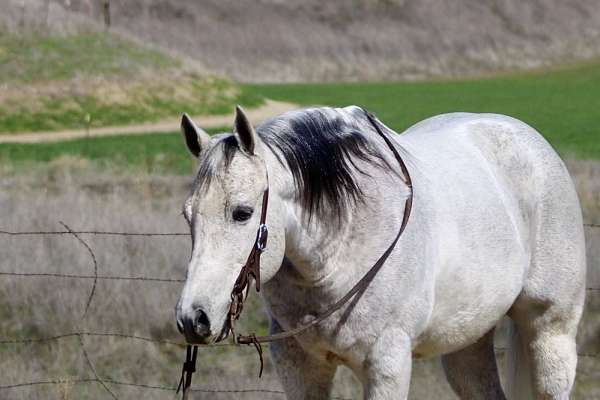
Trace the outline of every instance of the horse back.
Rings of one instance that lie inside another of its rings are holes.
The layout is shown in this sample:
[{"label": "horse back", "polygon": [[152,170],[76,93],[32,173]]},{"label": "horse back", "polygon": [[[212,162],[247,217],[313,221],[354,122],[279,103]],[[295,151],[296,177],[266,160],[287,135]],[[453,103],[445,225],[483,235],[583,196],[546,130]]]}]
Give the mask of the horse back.
[{"label": "horse back", "polygon": [[[563,162],[544,138],[530,126],[518,120],[502,115],[457,113],[443,115],[428,119],[408,129],[398,140],[411,156],[416,205],[427,204],[417,216],[429,230],[432,259],[429,263],[435,277],[432,287],[435,300],[427,329],[417,341],[418,351],[426,355],[452,351],[474,342],[497,323],[513,306],[519,297],[552,299],[559,302],[568,297],[579,296],[585,277],[584,244],[580,209],[575,189]],[[549,259],[562,259],[560,263],[538,262]]]}]

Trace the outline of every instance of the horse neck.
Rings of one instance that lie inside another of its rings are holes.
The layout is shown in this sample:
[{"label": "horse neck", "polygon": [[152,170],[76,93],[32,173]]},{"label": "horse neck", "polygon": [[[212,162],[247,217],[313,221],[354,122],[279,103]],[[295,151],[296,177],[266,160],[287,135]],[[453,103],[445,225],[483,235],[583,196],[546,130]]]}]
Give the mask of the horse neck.
[{"label": "horse neck", "polygon": [[374,168],[368,172],[368,176],[359,174],[359,183],[366,195],[363,201],[349,207],[340,224],[313,216],[309,219],[298,202],[291,173],[282,167],[277,173],[280,188],[286,193],[295,193],[286,199],[285,235],[286,241],[285,258],[294,268],[286,268],[293,279],[303,285],[311,286],[325,284],[328,279],[340,280],[337,272],[341,269],[347,277],[353,268],[359,269],[359,273],[368,268],[391,241],[400,226],[403,217],[404,197],[409,190],[398,178],[381,169]]}]

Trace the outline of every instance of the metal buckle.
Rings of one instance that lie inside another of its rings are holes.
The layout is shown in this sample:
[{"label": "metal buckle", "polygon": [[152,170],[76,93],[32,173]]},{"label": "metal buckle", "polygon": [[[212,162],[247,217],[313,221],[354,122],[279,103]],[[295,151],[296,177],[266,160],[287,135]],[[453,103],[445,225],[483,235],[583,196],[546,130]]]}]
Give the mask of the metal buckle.
[{"label": "metal buckle", "polygon": [[261,252],[265,250],[266,249],[268,233],[268,229],[266,224],[260,224],[260,225],[257,232],[256,245],[257,250],[261,251]]}]

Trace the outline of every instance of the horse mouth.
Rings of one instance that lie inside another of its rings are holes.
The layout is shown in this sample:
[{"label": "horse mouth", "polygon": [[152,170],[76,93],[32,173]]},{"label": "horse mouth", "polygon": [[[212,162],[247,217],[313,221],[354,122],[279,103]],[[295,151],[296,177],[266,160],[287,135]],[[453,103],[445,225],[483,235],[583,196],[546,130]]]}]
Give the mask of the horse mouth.
[{"label": "horse mouth", "polygon": [[214,343],[218,343],[224,340],[228,337],[231,330],[231,323],[229,318],[226,318],[226,319],[222,327],[221,331],[214,341]]}]

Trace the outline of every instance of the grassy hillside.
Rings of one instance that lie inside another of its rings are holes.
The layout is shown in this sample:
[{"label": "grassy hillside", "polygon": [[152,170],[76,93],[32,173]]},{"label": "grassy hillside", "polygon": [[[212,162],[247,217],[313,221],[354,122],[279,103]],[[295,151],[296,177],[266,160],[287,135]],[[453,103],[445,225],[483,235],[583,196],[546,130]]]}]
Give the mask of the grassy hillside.
[{"label": "grassy hillside", "polygon": [[471,112],[489,112],[505,114],[521,119],[539,130],[563,156],[590,159],[600,159],[600,63],[590,63],[556,70],[527,73],[486,79],[413,82],[357,83],[258,85],[246,86],[254,92],[272,99],[289,101],[305,105],[322,105],[343,106],[354,104],[368,108],[387,124],[399,132],[422,119],[441,113],[462,111]]},{"label": "grassy hillside", "polygon": [[0,133],[67,129],[146,122],[177,115],[184,111],[196,114],[212,114],[229,112],[235,103],[259,104],[259,99],[242,92],[239,87],[228,80],[207,74],[185,65],[179,60],[158,51],[145,48],[113,35],[94,33],[65,36],[12,35],[0,32],[0,84],[4,88],[0,93]]},{"label": "grassy hillside", "polygon": [[[589,64],[560,70],[477,80],[449,81],[345,84],[291,85],[259,85],[243,86],[242,93],[251,98],[265,97],[311,105],[316,104],[338,106],[357,104],[372,110],[387,124],[399,132],[418,121],[436,114],[455,111],[492,112],[503,113],[522,119],[539,130],[565,158],[600,159],[600,64]],[[155,135],[81,139],[69,142],[28,145],[0,145],[0,164],[15,166],[54,160],[65,155],[92,160],[119,168],[136,168],[159,173],[189,173],[192,163],[178,132]],[[178,112],[187,109],[175,102],[170,108]]]},{"label": "grassy hillside", "polygon": [[143,48],[113,36],[89,33],[80,35],[66,36],[47,36],[35,35],[21,36],[5,34],[0,35],[0,83],[4,84],[17,83],[37,83],[51,81],[69,80],[76,78],[91,78],[104,75],[119,75],[130,78],[145,68],[160,70],[172,67],[181,67],[181,61],[169,57],[158,51]]},{"label": "grassy hillside", "polygon": [[181,135],[177,132],[160,134],[125,136],[96,137],[60,142],[33,144],[0,144],[0,163],[5,173],[11,171],[19,171],[42,164],[51,163],[58,165],[80,165],[82,160],[84,164],[94,163],[105,168],[136,170],[156,174],[191,174],[195,163],[187,151]]},{"label": "grassy hillside", "polygon": [[[190,178],[159,177],[100,168],[84,170],[80,173],[58,172],[49,164],[38,175],[23,179],[3,179],[0,200],[2,207],[2,229],[19,231],[32,230],[62,230],[59,220],[76,230],[105,230],[131,232],[188,232],[188,227],[180,212],[183,201],[189,193]],[[25,278],[2,276],[0,280],[0,340],[48,337],[81,329],[92,332],[120,333],[179,342],[183,340],[175,325],[174,307],[183,287],[180,283],[104,280],[99,281],[86,318],[82,318],[93,281],[45,277]],[[184,279],[190,252],[190,237],[124,237],[80,235],[96,255],[99,275]],[[177,384],[185,352],[183,348],[108,337],[83,337],[86,348],[99,376],[113,380],[151,385],[172,386]],[[77,337],[41,343],[0,344],[0,386],[47,379],[73,380],[92,376]],[[94,265],[84,247],[71,236],[25,236],[11,237],[0,235],[1,246],[0,271],[30,273],[93,274]],[[265,374],[258,380],[258,358],[252,346],[236,348],[200,348],[198,358],[198,372],[194,377],[194,387],[206,389],[243,389],[260,388],[281,389],[265,345]],[[109,399],[101,386],[93,383],[85,385],[43,385],[0,390],[1,399]],[[437,361],[417,360],[414,365],[409,400],[456,400],[444,378]],[[599,354],[600,292],[590,292],[580,332],[579,349],[580,353]],[[599,358],[581,356],[573,400],[600,399],[600,377]],[[252,289],[237,332],[265,334],[267,321],[256,293]],[[587,170],[585,163],[571,165],[581,199],[597,198],[599,168]],[[176,398],[172,392],[110,385],[120,399],[163,400]],[[196,399],[239,400],[255,400],[284,399],[281,395],[258,393],[200,393]],[[356,382],[346,372],[345,378],[337,376],[333,395],[349,399],[361,399]],[[588,256],[590,268],[600,262],[600,230],[587,229],[585,236],[590,246]],[[600,217],[600,202],[583,204],[588,222]]]},{"label": "grassy hillside", "polygon": [[[378,0],[328,1],[316,0],[261,0],[242,4],[236,0],[111,0],[112,25],[139,38],[191,56],[211,70],[244,82],[280,82],[390,80],[422,78],[436,76],[461,76],[486,72],[529,68],[600,56],[600,17],[597,0],[548,0],[540,1],[504,0],[500,1]],[[72,15],[102,21],[102,2],[86,0],[49,0]],[[56,29],[61,29],[65,19],[56,18]],[[28,3],[42,3],[48,0],[28,0]],[[18,9],[12,12],[18,17]]]}]

